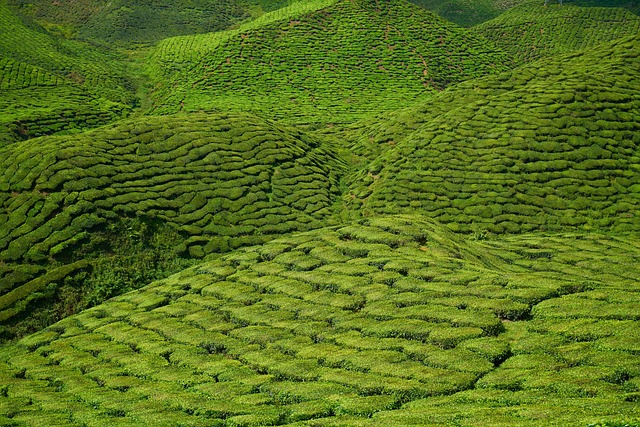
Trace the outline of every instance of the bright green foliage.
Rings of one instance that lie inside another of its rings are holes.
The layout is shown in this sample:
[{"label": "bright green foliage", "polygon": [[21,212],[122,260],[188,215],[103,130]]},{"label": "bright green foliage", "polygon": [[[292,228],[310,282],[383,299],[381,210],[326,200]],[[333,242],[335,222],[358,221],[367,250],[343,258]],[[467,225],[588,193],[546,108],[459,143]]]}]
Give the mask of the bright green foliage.
[{"label": "bright green foliage", "polygon": [[[0,141],[0,186],[0,337],[22,340],[0,346],[0,425],[19,426],[371,426],[637,426],[640,420],[639,245],[640,40],[637,36],[599,44],[638,31],[638,19],[620,10],[529,3],[469,32],[403,1],[348,0],[276,1],[261,0],[108,2],[11,1],[46,30],[0,5]],[[460,12],[466,24],[492,16],[520,1],[450,1],[438,3],[441,14]],[[78,37],[128,50],[106,53],[73,40]],[[135,118],[100,128],[130,112],[134,89],[141,105]],[[291,123],[322,130],[313,134],[291,127]],[[178,34],[151,47],[139,44]],[[538,61],[513,69],[514,64],[540,57]],[[233,25],[220,33],[196,34]]]},{"label": "bright green foliage", "polygon": [[[54,266],[78,260],[99,257],[89,279],[73,279],[84,284],[84,300],[91,304],[147,283],[184,265],[175,257],[198,258],[243,246],[259,244],[282,234],[319,227],[333,213],[332,206],[337,195],[338,162],[325,145],[297,131],[269,124],[250,115],[198,115],[140,119],[76,136],[39,139],[35,146],[31,141],[12,144],[1,151],[0,217],[8,218],[0,223],[0,259],[9,265],[3,294],[27,282],[34,274],[26,264]],[[299,263],[302,268],[309,269],[319,265],[292,258],[287,263]],[[11,299],[12,305],[30,294],[15,289],[23,297]],[[14,315],[25,309],[24,304],[10,312]],[[111,253],[117,254],[117,261],[104,256]]]},{"label": "bright green foliage", "polygon": [[120,119],[130,111],[134,99],[131,90],[131,82],[117,55],[99,50],[84,44],[55,38],[37,25],[22,20],[3,4],[0,4],[0,147],[7,143],[36,136],[75,131],[91,128]]},{"label": "bright green foliage", "polygon": [[555,3],[544,6],[542,2],[535,0],[510,9],[497,18],[474,27],[473,31],[485,37],[513,56],[519,64],[540,58],[583,49],[619,38],[638,34],[640,30],[640,17],[624,9],[599,7],[579,7],[570,3],[562,5]]},{"label": "bright green foliage", "polygon": [[[536,426],[558,422],[564,425],[595,425],[603,420],[628,422],[640,416],[634,396],[640,376],[637,328],[640,301],[637,283],[640,249],[633,239],[587,234],[506,237],[482,242],[466,240],[422,217],[397,215],[275,240],[258,247],[242,249],[77,314],[0,351],[0,408],[18,425],[109,423],[120,425],[282,425],[452,425],[458,421],[471,425]],[[527,305],[527,312],[510,319],[501,311],[507,301]],[[374,279],[384,270],[401,271],[401,279],[383,285]],[[345,254],[339,262],[313,255],[323,248]],[[342,278],[332,286],[318,287],[329,270]],[[279,272],[262,273],[264,264],[281,264]],[[368,243],[370,236],[384,236],[388,243]],[[360,305],[343,305],[344,298],[360,298]],[[532,250],[546,253],[547,257],[530,257]],[[367,251],[344,250],[362,244]],[[350,281],[362,284],[348,289]]]},{"label": "bright green foliage", "polygon": [[154,81],[153,113],[184,111],[215,110],[219,111],[236,110],[250,111],[290,123],[315,124],[350,122],[378,112],[398,108],[420,96],[472,77],[482,76],[506,69],[512,63],[505,55],[481,39],[429,12],[400,0],[380,2],[364,1],[317,0],[297,3],[266,15],[235,31],[173,38],[162,41],[151,53],[147,69]]},{"label": "bright green foliage", "polygon": [[[536,63],[498,76],[463,83],[419,106],[411,108],[356,135],[354,150],[374,159],[350,179],[353,183],[343,200],[358,214],[405,212],[421,212],[449,225],[452,229],[474,234],[481,239],[487,232],[508,233],[536,230],[558,230],[572,228],[627,231],[640,229],[639,140],[640,39],[636,36],[605,45],[599,48]],[[369,138],[378,129],[383,129],[372,142]],[[530,253],[530,257],[545,257],[545,253]]]}]

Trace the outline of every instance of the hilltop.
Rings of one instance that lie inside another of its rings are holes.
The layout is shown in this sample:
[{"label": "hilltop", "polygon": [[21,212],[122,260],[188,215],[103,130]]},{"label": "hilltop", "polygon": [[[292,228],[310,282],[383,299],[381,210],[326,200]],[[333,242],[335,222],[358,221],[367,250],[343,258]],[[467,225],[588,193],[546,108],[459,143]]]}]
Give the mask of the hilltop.
[{"label": "hilltop", "polygon": [[428,220],[414,215],[376,219],[287,237],[227,255],[73,316],[0,352],[0,422],[6,425],[221,426],[289,425],[293,426],[466,425],[593,425],[604,420],[627,425],[640,417],[637,388],[640,376],[637,327],[640,299],[633,287],[639,274],[640,247],[636,240],[596,235],[524,235],[483,242],[469,241]]},{"label": "hilltop", "polygon": [[338,179],[342,167],[330,146],[299,132],[243,114],[226,114],[134,119],[80,135],[42,138],[13,144],[0,151],[0,279],[0,322],[22,331],[40,327],[51,319],[36,319],[32,326],[28,318],[32,313],[42,312],[60,302],[72,311],[142,285],[185,266],[188,259],[198,259],[212,253],[226,252],[242,246],[259,244],[285,233],[321,227],[333,213],[333,206],[339,196]]},{"label": "hilltop", "polygon": [[153,114],[183,111],[249,111],[290,123],[320,126],[327,123],[352,122],[377,112],[392,110],[458,82],[508,69],[512,64],[506,55],[482,38],[406,1],[339,1],[318,0],[296,4],[265,15],[247,26],[229,32],[171,38],[158,44],[147,61],[147,72],[151,77],[154,89],[151,94]]}]

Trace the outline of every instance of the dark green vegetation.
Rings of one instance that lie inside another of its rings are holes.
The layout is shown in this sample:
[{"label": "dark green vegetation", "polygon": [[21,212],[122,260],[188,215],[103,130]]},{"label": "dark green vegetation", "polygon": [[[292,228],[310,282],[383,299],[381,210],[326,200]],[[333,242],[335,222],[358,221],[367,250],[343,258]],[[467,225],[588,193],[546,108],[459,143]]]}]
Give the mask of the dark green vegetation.
[{"label": "dark green vegetation", "polygon": [[378,151],[392,145],[351,179],[351,188],[345,199],[354,211],[368,216],[375,213],[422,212],[463,232],[517,232],[537,230],[559,230],[568,227],[620,231],[640,231],[640,191],[640,91],[640,37],[636,36],[590,50],[535,63],[498,76],[467,82],[442,93],[424,104],[395,115],[373,128],[357,133],[354,152]]},{"label": "dark green vegetation", "polygon": [[[424,7],[437,13],[450,21],[465,27],[470,27],[490,20],[499,16],[504,12],[516,6],[525,3],[529,5],[525,7],[536,9],[540,6],[544,6],[544,1],[518,0],[409,0],[413,3]],[[563,0],[563,6],[599,7],[618,8],[625,8],[637,14],[640,13],[640,3],[636,0]],[[549,0],[548,5],[554,7],[559,4],[559,0]],[[540,17],[533,17],[535,23]],[[602,21],[599,21],[596,26],[600,25]]]},{"label": "dark green vegetation", "polygon": [[317,0],[299,3],[267,15],[237,30],[220,33],[164,39],[152,52],[146,68],[154,83],[152,110],[155,114],[182,111],[216,110],[220,111],[235,110],[250,111],[291,123],[314,125],[351,122],[377,112],[399,109],[418,97],[470,78],[505,70],[512,62],[506,55],[481,38],[405,1],[333,0]]},{"label": "dark green vegetation", "polygon": [[415,4],[419,5],[435,12],[452,22],[465,27],[470,27],[496,17],[509,8],[528,0],[410,0]]},{"label": "dark green vegetation", "polygon": [[133,83],[119,57],[115,53],[98,50],[83,43],[56,38],[34,23],[22,20],[0,1],[0,147],[10,142],[49,134],[84,130],[111,122],[127,115],[136,102],[133,93]]},{"label": "dark green vegetation", "polygon": [[[162,270],[174,262],[173,271],[182,264],[174,260],[179,256],[197,259],[211,253],[225,252],[242,246],[262,243],[284,233],[320,227],[329,215],[339,191],[336,185],[339,166],[326,147],[302,134],[246,115],[190,115],[130,121],[71,137],[48,137],[14,144],[0,152],[0,168],[3,172],[0,194],[0,260],[4,263],[3,286],[0,298],[0,322],[32,309],[23,299],[62,279],[27,281],[41,272],[37,266],[54,267],[97,257],[94,274],[83,277],[86,303],[148,283],[146,269]],[[128,272],[123,277],[114,270],[114,261]]]},{"label": "dark green vegetation", "polygon": [[183,0],[179,2],[164,0],[135,1],[131,0],[100,1],[96,0],[75,1],[71,0],[50,1],[46,0],[8,0],[10,5],[21,13],[34,19],[50,30],[67,38],[75,38],[121,45],[156,42],[164,38],[172,36],[220,31],[240,22],[287,5],[288,0],[218,0],[214,1],[202,0]]},{"label": "dark green vegetation", "polygon": [[640,362],[640,297],[637,286],[640,247],[636,240],[596,234],[524,235],[482,242],[468,241],[421,217],[381,217],[355,224],[301,234],[232,253],[75,315],[6,349],[0,357],[2,425],[225,426],[282,425],[302,426],[457,425],[493,426],[592,425],[596,423],[639,420]]},{"label": "dark green vegetation", "polygon": [[464,10],[469,23],[503,15],[467,30],[405,1],[347,0],[275,1],[262,0],[105,2],[32,0],[0,2],[0,341],[0,426],[258,426],[262,425],[329,426],[640,426],[640,263],[640,40],[637,17],[624,10],[538,2],[477,1]]}]

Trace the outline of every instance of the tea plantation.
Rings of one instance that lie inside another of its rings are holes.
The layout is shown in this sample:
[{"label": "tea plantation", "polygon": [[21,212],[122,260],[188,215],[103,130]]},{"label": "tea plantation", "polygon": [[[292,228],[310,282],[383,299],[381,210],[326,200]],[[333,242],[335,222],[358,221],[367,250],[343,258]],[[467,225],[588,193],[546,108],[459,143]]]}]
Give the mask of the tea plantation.
[{"label": "tea plantation", "polygon": [[76,315],[4,349],[0,357],[2,382],[1,404],[4,425],[128,425],[255,426],[260,425],[335,426],[414,425],[591,425],[603,421],[631,422],[639,419],[640,337],[636,327],[640,314],[638,286],[640,250],[637,240],[596,234],[525,235],[481,242],[468,241],[421,217],[402,216],[381,218],[287,237],[232,253]]},{"label": "tea plantation", "polygon": [[[51,293],[43,292],[50,283],[58,282],[78,268],[66,271],[84,260],[97,258],[91,279],[85,279],[84,290],[90,300],[95,292],[102,298],[145,283],[144,271],[174,263],[173,258],[184,256],[197,259],[211,253],[225,252],[242,246],[259,244],[285,233],[320,227],[331,213],[339,192],[337,185],[341,166],[328,147],[301,133],[274,125],[247,115],[198,115],[137,119],[74,136],[45,138],[12,144],[0,152],[0,251],[2,286],[0,290],[0,323],[34,308],[25,303],[40,291],[39,298],[51,298]],[[115,275],[113,257],[103,258],[109,254],[120,255],[125,271]],[[42,267],[63,269],[65,274],[41,278]],[[138,253],[150,247],[162,251],[150,260]]]},{"label": "tea plantation", "polygon": [[159,43],[148,59],[147,70],[154,83],[152,113],[157,114],[170,112],[210,110],[221,111],[235,110],[250,111],[290,123],[319,126],[329,123],[348,123],[375,113],[400,108],[419,97],[464,80],[505,70],[513,63],[504,53],[468,31],[405,1],[316,0],[293,5],[265,15],[244,27],[228,32],[171,38]]},{"label": "tea plantation", "polygon": [[[463,232],[516,232],[538,230],[558,230],[570,227],[618,231],[639,231],[640,185],[639,164],[640,98],[640,38],[636,36],[604,45],[600,48],[533,64],[501,75],[465,83],[397,116],[373,139],[369,130],[355,137],[355,151],[367,153],[369,149],[380,151],[377,144],[389,147],[377,158],[349,179],[353,182],[345,200],[353,210],[365,214],[419,211]],[[416,123],[421,117],[427,121]]]},{"label": "tea plantation", "polygon": [[[413,3],[419,5],[435,12],[452,22],[465,27],[472,27],[497,17],[506,11],[510,10],[516,6],[525,3],[529,3],[529,8],[536,8],[546,2],[542,1],[532,2],[531,0],[409,0]],[[636,14],[640,13],[640,3],[636,0],[563,0],[562,5],[567,6],[624,8]],[[554,6],[558,4],[559,0],[548,0],[547,5]],[[532,23],[536,21],[540,18],[536,15]],[[597,21],[598,24],[603,21]]]},{"label": "tea plantation", "polygon": [[571,5],[549,4],[545,6],[536,1],[529,1],[504,13],[497,18],[474,27],[473,30],[490,40],[514,57],[518,63],[528,62],[546,56],[550,56],[595,46],[601,43],[623,37],[635,35],[640,32],[640,17],[624,9],[616,8],[579,7]]},{"label": "tea plantation", "polygon": [[539,1],[276,0],[84,1],[0,0],[0,426],[314,426],[640,427],[640,24],[637,1]]},{"label": "tea plantation", "polygon": [[19,12],[36,20],[51,31],[69,38],[75,38],[125,46],[132,44],[148,44],[172,36],[219,31],[272,10],[286,6],[291,1],[283,0],[218,0],[214,2],[203,0],[182,0],[178,2],[165,0],[140,1],[122,0],[106,2],[91,0],[78,2],[31,0],[8,0],[9,5]]},{"label": "tea plantation", "polygon": [[55,38],[35,24],[23,21],[0,1],[0,147],[18,140],[57,133],[85,130],[121,119],[127,115],[135,103],[133,94],[132,79],[127,75],[125,67],[115,53],[98,50],[82,43]]}]

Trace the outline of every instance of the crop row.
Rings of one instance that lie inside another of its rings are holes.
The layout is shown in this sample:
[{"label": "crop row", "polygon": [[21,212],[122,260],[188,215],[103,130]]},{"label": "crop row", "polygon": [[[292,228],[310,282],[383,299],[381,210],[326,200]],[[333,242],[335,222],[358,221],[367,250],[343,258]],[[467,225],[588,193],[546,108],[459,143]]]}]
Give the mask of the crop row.
[{"label": "crop row", "polygon": [[62,85],[54,87],[30,87],[22,89],[10,89],[4,92],[0,98],[0,124],[7,129],[10,135],[7,139],[0,141],[1,145],[18,140],[54,134],[78,132],[103,125],[125,117],[130,111],[130,107],[101,98],[97,98],[93,95],[77,87],[69,85]]},{"label": "crop row", "polygon": [[[0,71],[0,144],[4,145],[18,140],[56,133],[61,133],[95,127],[123,117],[130,110],[134,97],[131,83],[119,56],[74,40],[58,39],[34,23],[30,24],[3,3],[0,7]],[[73,118],[76,114],[83,117]]]},{"label": "crop row", "polygon": [[290,21],[302,15],[334,4],[337,0],[313,0],[315,1],[295,2],[287,7],[279,8],[247,22],[235,29],[206,34],[198,34],[167,38],[159,42],[151,54],[151,59],[160,65],[160,70],[171,72],[171,68],[179,64],[195,60],[215,49],[224,42],[246,31],[257,29],[265,25],[282,21]]},{"label": "crop row", "polygon": [[[601,415],[632,416],[637,409],[621,397],[638,388],[638,293],[633,281],[638,273],[638,248],[632,240],[599,236],[525,236],[482,243],[464,241],[421,217],[390,217],[278,239],[261,246],[237,251],[76,315],[4,349],[0,356],[0,377],[4,378],[0,402],[11,422],[29,425],[63,419],[70,425],[113,423],[120,425],[153,421],[154,425],[282,425],[314,420],[329,425],[374,425],[384,419],[395,425],[410,420],[449,420],[454,416],[472,416],[465,409],[451,410],[465,398],[486,416],[484,405],[491,405],[515,425],[533,420],[526,414],[544,402],[551,411],[543,417],[578,417],[586,423]],[[439,407],[424,419],[426,408]]]},{"label": "crop row", "polygon": [[64,81],[59,77],[25,63],[17,62],[7,58],[3,58],[0,62],[0,89],[5,90],[22,88],[34,86],[55,86],[60,84]]},{"label": "crop row", "polygon": [[118,64],[118,57],[111,53],[104,52],[75,41],[57,39],[45,31],[39,31],[24,24],[19,17],[4,4],[0,9],[0,16],[2,40],[0,44],[0,49],[3,53],[3,57],[28,64],[34,67],[42,69],[68,81],[81,85],[86,84],[87,88],[99,88],[103,89],[102,93],[108,93],[115,96],[114,101],[128,92],[124,87],[124,71],[122,65]]}]

